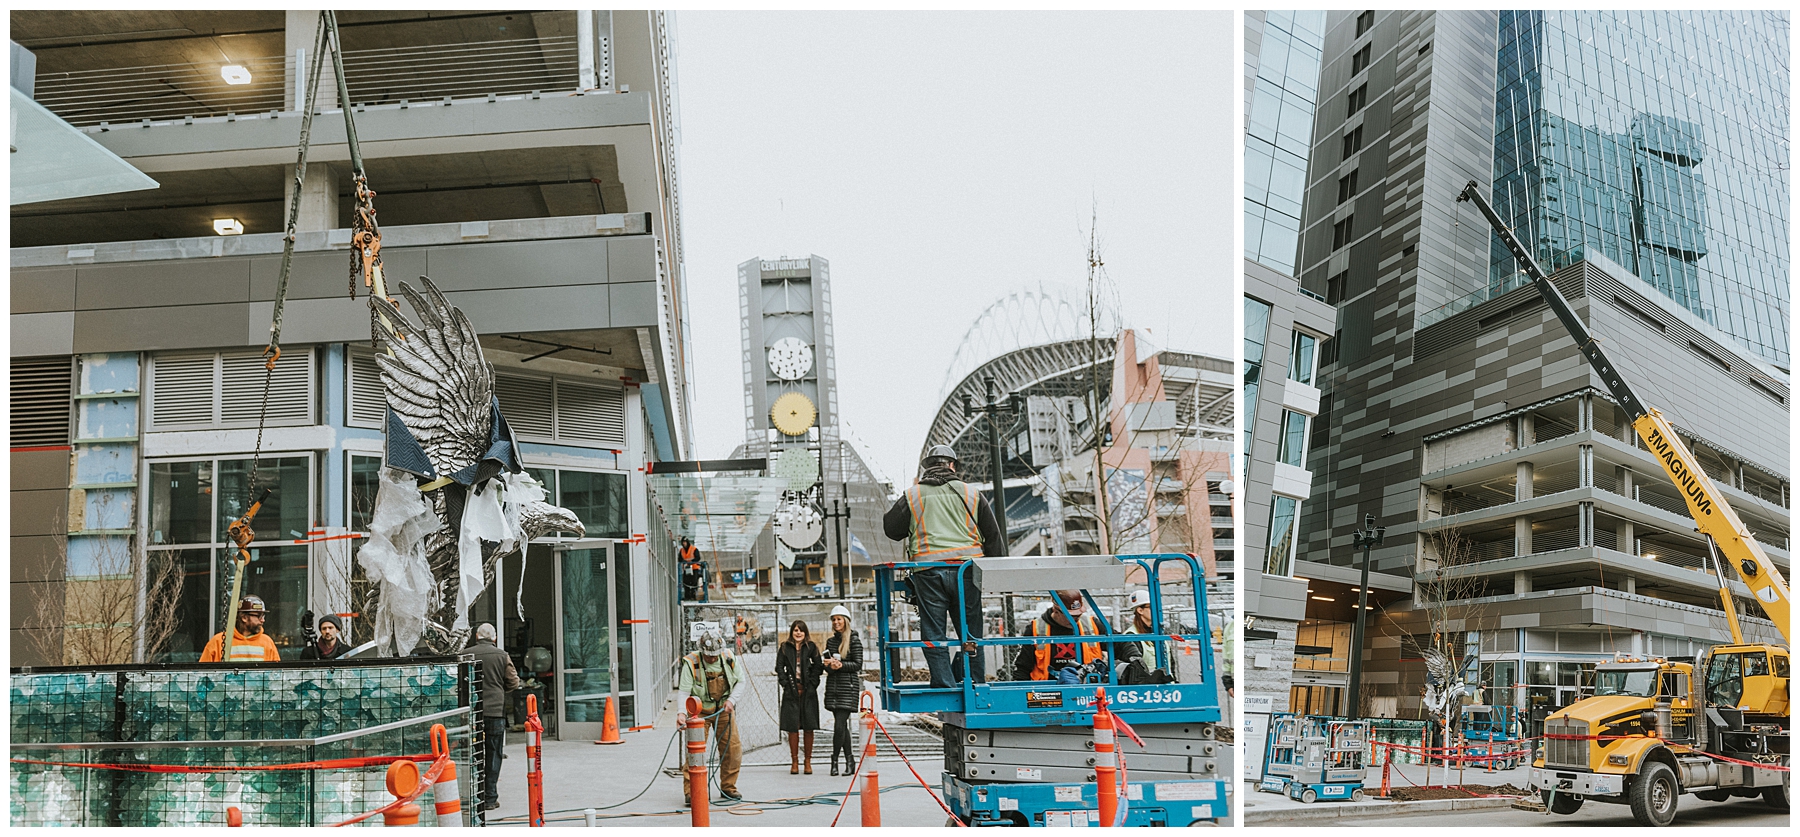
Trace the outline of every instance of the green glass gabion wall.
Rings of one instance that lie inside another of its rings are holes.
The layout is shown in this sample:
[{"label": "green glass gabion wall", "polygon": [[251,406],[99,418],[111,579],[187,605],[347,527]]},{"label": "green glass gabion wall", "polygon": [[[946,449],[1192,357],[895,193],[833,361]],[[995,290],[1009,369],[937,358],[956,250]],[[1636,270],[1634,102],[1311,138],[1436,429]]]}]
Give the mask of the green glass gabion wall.
[{"label": "green glass gabion wall", "polygon": [[[244,769],[307,762],[430,753],[429,722],[320,744],[269,744],[271,740],[314,739],[458,709],[438,721],[449,730],[465,812],[478,811],[481,732],[477,666],[465,659],[427,658],[340,665],[277,663],[251,667],[173,666],[17,670],[11,675],[11,729],[10,821],[13,826],[67,825],[102,826],[224,825],[227,807],[240,807],[247,825],[329,825],[392,802],[384,786],[385,766],[314,768],[275,771]],[[19,759],[61,763],[225,768],[216,772],[148,772],[28,763]],[[74,749],[20,748],[18,743],[89,743],[113,745]],[[201,742],[257,741],[239,746],[200,746]],[[432,822],[432,807],[427,799],[421,824]],[[188,746],[145,746],[154,742],[195,742]]]}]

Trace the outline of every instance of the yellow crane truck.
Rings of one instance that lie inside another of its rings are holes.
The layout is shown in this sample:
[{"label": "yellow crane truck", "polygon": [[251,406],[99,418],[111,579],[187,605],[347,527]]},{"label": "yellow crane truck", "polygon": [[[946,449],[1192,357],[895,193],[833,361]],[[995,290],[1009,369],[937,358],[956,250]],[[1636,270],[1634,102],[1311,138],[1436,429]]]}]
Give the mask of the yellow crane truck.
[{"label": "yellow crane truck", "polygon": [[1711,801],[1758,796],[1782,811],[1789,807],[1789,648],[1779,644],[1745,643],[1723,565],[1729,565],[1790,644],[1788,584],[1660,411],[1645,408],[1560,293],[1471,181],[1457,199],[1475,203],[1630,419],[1633,428],[1681,492],[1700,533],[1707,541],[1733,643],[1712,647],[1696,659],[1622,658],[1596,666],[1593,696],[1551,714],[1545,721],[1542,754],[1534,760],[1530,782],[1543,811],[1571,815],[1589,800],[1629,805],[1639,825],[1664,826],[1674,822],[1679,795],[1689,793]]}]

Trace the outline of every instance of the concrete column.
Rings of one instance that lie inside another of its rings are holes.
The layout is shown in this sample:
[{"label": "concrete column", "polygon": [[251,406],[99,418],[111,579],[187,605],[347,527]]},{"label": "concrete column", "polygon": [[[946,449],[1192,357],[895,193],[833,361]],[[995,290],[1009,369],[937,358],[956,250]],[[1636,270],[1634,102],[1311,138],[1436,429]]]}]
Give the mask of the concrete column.
[{"label": "concrete column", "polygon": [[[286,93],[284,101],[287,110],[295,110],[298,105],[296,92],[303,80],[309,87],[311,79],[302,79],[310,70],[314,57],[313,50],[321,12],[317,10],[286,10],[284,54],[289,62],[289,74],[285,85]],[[335,94],[335,80],[329,80],[319,83],[319,98],[330,100]]]},{"label": "concrete column", "polygon": [[1514,588],[1515,595],[1521,595],[1532,592],[1532,581],[1531,574],[1526,571],[1518,571],[1513,574]]},{"label": "concrete column", "polygon": [[1532,554],[1533,547],[1532,540],[1532,529],[1531,518],[1524,516],[1515,517],[1515,557],[1520,557]]},{"label": "concrete column", "polygon": [[1637,555],[1635,532],[1635,523],[1628,521],[1621,521],[1616,530],[1616,550],[1631,555]]},{"label": "concrete column", "polygon": [[1530,414],[1518,416],[1518,441],[1519,447],[1525,447],[1535,443],[1535,424],[1534,417]]},{"label": "concrete column", "polygon": [[[300,232],[335,229],[339,225],[338,171],[332,166],[318,161],[309,161],[306,180],[301,193],[296,230]],[[284,223],[287,207],[292,206],[295,170],[296,166],[289,164],[286,168],[286,179],[284,191]]]},{"label": "concrete column", "polygon": [[1522,501],[1532,499],[1533,495],[1533,487],[1534,467],[1532,463],[1527,461],[1517,463],[1516,474],[1515,501]]},{"label": "concrete column", "polygon": [[1623,584],[1623,592],[1630,594],[1636,594],[1636,579],[1632,576],[1625,576]]}]

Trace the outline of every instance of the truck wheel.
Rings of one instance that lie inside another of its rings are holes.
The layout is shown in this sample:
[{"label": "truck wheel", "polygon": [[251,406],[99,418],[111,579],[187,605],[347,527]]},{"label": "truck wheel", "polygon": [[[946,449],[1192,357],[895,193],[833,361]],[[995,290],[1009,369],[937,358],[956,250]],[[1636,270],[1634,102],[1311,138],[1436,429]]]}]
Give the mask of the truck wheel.
[{"label": "truck wheel", "polygon": [[1566,815],[1575,813],[1582,807],[1584,800],[1565,793],[1552,794],[1548,791],[1540,792],[1551,813]]},{"label": "truck wheel", "polygon": [[1303,803],[1310,804],[1316,802],[1318,795],[1314,789],[1307,788],[1301,791],[1300,799]]},{"label": "truck wheel", "polygon": [[1782,785],[1768,787],[1763,790],[1763,800],[1768,807],[1782,811],[1788,811],[1790,807],[1790,788],[1788,774],[1784,772]]},{"label": "truck wheel", "polygon": [[1680,790],[1673,770],[1662,762],[1647,762],[1643,771],[1632,784],[1628,792],[1629,801],[1634,818],[1640,826],[1659,827],[1670,825],[1675,817]]}]

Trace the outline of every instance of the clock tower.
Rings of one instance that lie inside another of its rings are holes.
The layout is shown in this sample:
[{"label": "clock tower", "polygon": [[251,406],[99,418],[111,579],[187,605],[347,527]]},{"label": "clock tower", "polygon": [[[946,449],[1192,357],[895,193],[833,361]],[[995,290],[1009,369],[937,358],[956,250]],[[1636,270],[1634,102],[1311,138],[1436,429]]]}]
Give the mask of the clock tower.
[{"label": "clock tower", "polygon": [[767,451],[772,440],[777,450],[785,443],[819,441],[812,429],[831,427],[836,423],[837,407],[828,261],[815,255],[804,258],[775,260],[752,259],[739,265],[740,315],[743,323],[742,350],[745,386],[746,440],[750,447]]}]

